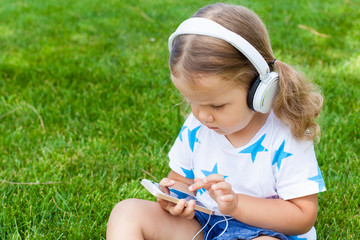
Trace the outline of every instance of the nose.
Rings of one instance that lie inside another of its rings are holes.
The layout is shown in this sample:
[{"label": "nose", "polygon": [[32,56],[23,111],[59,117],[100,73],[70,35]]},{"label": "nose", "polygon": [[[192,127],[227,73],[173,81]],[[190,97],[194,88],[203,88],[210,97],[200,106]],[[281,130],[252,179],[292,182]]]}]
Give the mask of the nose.
[{"label": "nose", "polygon": [[205,109],[203,109],[199,108],[198,111],[198,117],[199,121],[202,121],[200,122],[205,123],[212,122],[214,119],[211,113]]}]

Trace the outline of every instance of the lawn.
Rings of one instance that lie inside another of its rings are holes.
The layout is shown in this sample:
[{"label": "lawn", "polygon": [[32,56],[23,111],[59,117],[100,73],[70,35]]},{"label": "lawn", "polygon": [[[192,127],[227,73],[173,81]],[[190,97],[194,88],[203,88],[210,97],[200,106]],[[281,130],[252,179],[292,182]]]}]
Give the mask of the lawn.
[{"label": "lawn", "polygon": [[[182,124],[184,108],[179,104],[183,101],[170,82],[167,64],[167,38],[181,21],[192,15],[198,8],[215,1],[127,0],[62,0],[0,0],[0,223],[0,239],[105,239],[106,222],[113,206],[120,200],[132,197],[153,199],[140,185],[141,178],[154,178],[159,180],[168,173],[167,154]],[[258,13],[268,28],[276,58],[295,66],[318,84],[326,99],[319,121],[322,127],[321,141],[315,145],[319,163],[328,191],[319,195],[320,209],[316,226],[319,239],[358,239],[360,220],[360,158],[360,99],[360,2],[356,0],[250,1],[225,1],[246,6]]]}]

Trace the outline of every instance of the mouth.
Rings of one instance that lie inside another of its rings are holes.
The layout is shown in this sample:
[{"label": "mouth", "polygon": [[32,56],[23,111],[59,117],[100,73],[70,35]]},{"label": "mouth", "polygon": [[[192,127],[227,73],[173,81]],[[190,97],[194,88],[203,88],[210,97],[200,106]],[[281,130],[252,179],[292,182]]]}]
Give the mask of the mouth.
[{"label": "mouth", "polygon": [[218,130],[220,128],[214,127],[206,126],[210,129],[213,130]]}]

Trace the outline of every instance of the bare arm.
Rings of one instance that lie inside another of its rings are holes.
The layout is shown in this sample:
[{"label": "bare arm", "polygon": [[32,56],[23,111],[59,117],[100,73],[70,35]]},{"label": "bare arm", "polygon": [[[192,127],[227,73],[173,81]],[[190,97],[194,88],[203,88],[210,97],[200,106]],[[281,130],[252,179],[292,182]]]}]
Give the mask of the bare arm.
[{"label": "bare arm", "polygon": [[234,217],[240,221],[245,222],[250,225],[256,226],[280,232],[289,235],[296,235],[308,232],[314,224],[317,216],[318,202],[317,194],[307,196],[289,200],[275,199],[261,199],[241,194],[237,194],[238,202],[238,206],[232,215]]}]

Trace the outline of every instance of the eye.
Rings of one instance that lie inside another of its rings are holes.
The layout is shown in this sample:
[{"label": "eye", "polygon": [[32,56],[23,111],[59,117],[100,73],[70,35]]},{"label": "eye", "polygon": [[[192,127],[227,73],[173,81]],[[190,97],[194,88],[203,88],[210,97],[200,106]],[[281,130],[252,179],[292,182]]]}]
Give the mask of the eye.
[{"label": "eye", "polygon": [[222,109],[225,105],[225,104],[221,105],[211,105],[211,106],[214,110],[218,110]]}]

